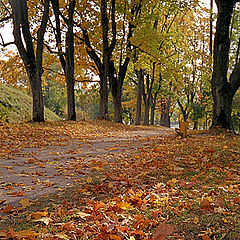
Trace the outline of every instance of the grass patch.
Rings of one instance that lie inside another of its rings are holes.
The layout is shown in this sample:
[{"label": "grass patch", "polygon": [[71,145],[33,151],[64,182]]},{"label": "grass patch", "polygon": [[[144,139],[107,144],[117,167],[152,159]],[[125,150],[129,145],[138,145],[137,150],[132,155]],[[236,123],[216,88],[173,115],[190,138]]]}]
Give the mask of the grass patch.
[{"label": "grass patch", "polygon": [[[14,123],[30,121],[31,120],[32,112],[32,99],[31,97],[16,89],[2,84],[1,86],[0,84],[0,110],[2,114],[3,115],[0,114],[1,118],[0,120],[4,122],[7,118],[10,123]],[[47,108],[45,108],[45,119],[48,121],[57,121],[61,120],[61,118],[57,116],[57,115]]]}]

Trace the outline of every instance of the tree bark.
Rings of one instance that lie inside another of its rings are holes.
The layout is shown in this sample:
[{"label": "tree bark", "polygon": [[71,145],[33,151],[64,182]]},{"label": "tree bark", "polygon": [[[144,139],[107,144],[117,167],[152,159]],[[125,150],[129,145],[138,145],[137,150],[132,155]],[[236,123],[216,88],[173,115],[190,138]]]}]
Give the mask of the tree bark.
[{"label": "tree bark", "polygon": [[150,108],[151,94],[150,86],[149,73],[146,77],[146,83],[147,93],[145,93],[145,89],[143,93],[144,105],[144,125],[148,126],[149,124],[149,115],[150,117],[149,112]]},{"label": "tree bark", "polygon": [[144,73],[143,69],[139,69],[141,70],[136,70],[137,79],[138,79],[137,93],[137,97],[136,112],[136,116],[135,125],[140,125],[141,121],[141,116],[142,100],[142,96],[144,84]]},{"label": "tree bark", "polygon": [[28,16],[28,9],[26,0],[21,0],[17,1],[9,0],[12,10],[13,26],[13,30],[14,40],[27,72],[31,87],[33,102],[33,110],[32,117],[34,122],[44,122],[44,108],[42,90],[42,78],[41,80],[43,70],[42,69],[43,48],[44,36],[49,16],[49,0],[44,0],[44,9],[42,18],[40,26],[37,32],[37,41],[36,48],[34,51],[33,37],[30,31]]},{"label": "tree bark", "polygon": [[74,0],[69,2],[68,16],[65,20],[67,26],[67,30],[65,42],[65,54],[62,50],[62,46],[61,48],[62,42],[61,29],[60,16],[61,14],[59,8],[59,0],[51,0],[55,17],[56,27],[56,33],[55,35],[56,39],[56,43],[58,50],[58,54],[61,65],[65,75],[65,80],[67,88],[67,119],[75,121],[76,120],[75,99],[74,87],[75,83],[74,72],[74,35],[73,31],[74,21],[73,23],[74,12],[76,1]]},{"label": "tree bark", "polygon": [[73,21],[75,5],[76,4],[75,0],[71,0],[69,6],[68,21],[67,25],[68,27],[66,37],[66,69],[65,76],[67,87],[67,92],[68,112],[67,119],[70,120],[76,121],[75,100],[74,87],[75,83],[74,72],[74,36],[73,31],[74,21]]},{"label": "tree bark", "polygon": [[214,44],[214,55],[213,72],[211,84],[212,88],[213,104],[213,113],[212,124],[211,128],[216,127],[233,130],[233,126],[231,117],[233,97],[240,86],[240,62],[237,63],[231,75],[229,81],[227,76],[228,72],[229,53],[230,45],[229,30],[234,6],[237,1],[235,0],[215,0],[218,8],[218,11],[216,28]]},{"label": "tree bark", "polygon": [[100,80],[100,88],[99,92],[100,96],[99,109],[99,119],[102,119],[109,120],[108,111],[108,86],[107,75],[106,62],[104,66],[104,63],[102,63],[106,61],[101,61],[100,57],[97,55],[96,51],[92,46],[90,42],[89,36],[87,31],[85,28],[81,27],[81,28],[83,35],[84,42],[86,45],[86,50],[88,54],[94,62],[95,63],[98,70],[98,72]]},{"label": "tree bark", "polygon": [[170,128],[170,109],[171,101],[171,97],[169,97],[167,101],[167,103],[162,110],[161,118],[160,121],[160,125],[165,126]]}]

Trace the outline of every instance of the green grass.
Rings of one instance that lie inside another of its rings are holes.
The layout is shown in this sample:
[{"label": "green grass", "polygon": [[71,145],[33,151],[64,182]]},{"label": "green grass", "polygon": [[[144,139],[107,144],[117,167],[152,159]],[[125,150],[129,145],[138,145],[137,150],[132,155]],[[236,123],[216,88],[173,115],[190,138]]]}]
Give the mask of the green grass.
[{"label": "green grass", "polygon": [[[31,97],[16,89],[12,87],[11,87],[1,84],[0,87],[0,121],[6,121],[6,116],[10,123],[25,122],[31,120],[32,112],[32,99]],[[58,121],[62,119],[46,107],[45,110],[45,120],[52,121]]]}]

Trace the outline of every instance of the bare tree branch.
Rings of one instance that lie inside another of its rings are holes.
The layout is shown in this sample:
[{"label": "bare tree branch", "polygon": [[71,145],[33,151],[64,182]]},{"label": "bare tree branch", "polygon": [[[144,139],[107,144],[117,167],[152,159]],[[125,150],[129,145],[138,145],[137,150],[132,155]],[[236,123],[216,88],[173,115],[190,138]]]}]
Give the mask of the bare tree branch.
[{"label": "bare tree branch", "polygon": [[14,40],[13,42],[11,42],[5,43],[1,33],[0,32],[0,36],[1,40],[0,45],[4,47],[15,44]]}]

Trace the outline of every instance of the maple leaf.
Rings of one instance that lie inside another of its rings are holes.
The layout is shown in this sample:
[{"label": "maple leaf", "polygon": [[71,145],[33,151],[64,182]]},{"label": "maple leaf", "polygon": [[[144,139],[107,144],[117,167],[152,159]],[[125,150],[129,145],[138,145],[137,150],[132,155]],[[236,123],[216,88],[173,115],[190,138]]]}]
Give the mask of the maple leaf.
[{"label": "maple leaf", "polygon": [[24,196],[27,194],[22,190],[18,192],[13,192],[10,194],[17,197]]},{"label": "maple leaf", "polygon": [[39,235],[34,231],[33,231],[30,229],[26,230],[24,230],[16,232],[15,233],[15,237],[18,239],[26,238],[29,239],[35,239],[36,235],[37,236]]},{"label": "maple leaf", "polygon": [[51,218],[47,217],[42,217],[39,219],[34,220],[34,222],[42,222],[46,225],[50,225],[48,224],[53,220]]},{"label": "maple leaf", "polygon": [[15,208],[13,206],[9,205],[7,206],[0,211],[5,214],[9,214],[11,212],[15,210]]},{"label": "maple leaf", "polygon": [[24,207],[24,209],[32,204],[30,200],[28,199],[23,199],[19,202],[22,206],[23,209]]},{"label": "maple leaf", "polygon": [[35,219],[41,219],[42,217],[46,217],[48,214],[48,212],[44,211],[42,212],[37,212],[31,213],[31,216]]},{"label": "maple leaf", "polygon": [[133,206],[128,203],[124,202],[120,202],[122,203],[119,203],[120,208],[124,210],[132,210],[135,208]]},{"label": "maple leaf", "polygon": [[159,225],[154,234],[153,237],[154,240],[165,240],[168,236],[172,234],[174,230],[174,229],[175,228],[170,225],[166,224],[162,223],[164,224]]},{"label": "maple leaf", "polygon": [[65,234],[56,233],[58,234],[54,235],[58,238],[66,240],[69,240],[72,239]]},{"label": "maple leaf", "polygon": [[122,238],[116,235],[111,234],[110,236],[110,240],[122,240]]}]

